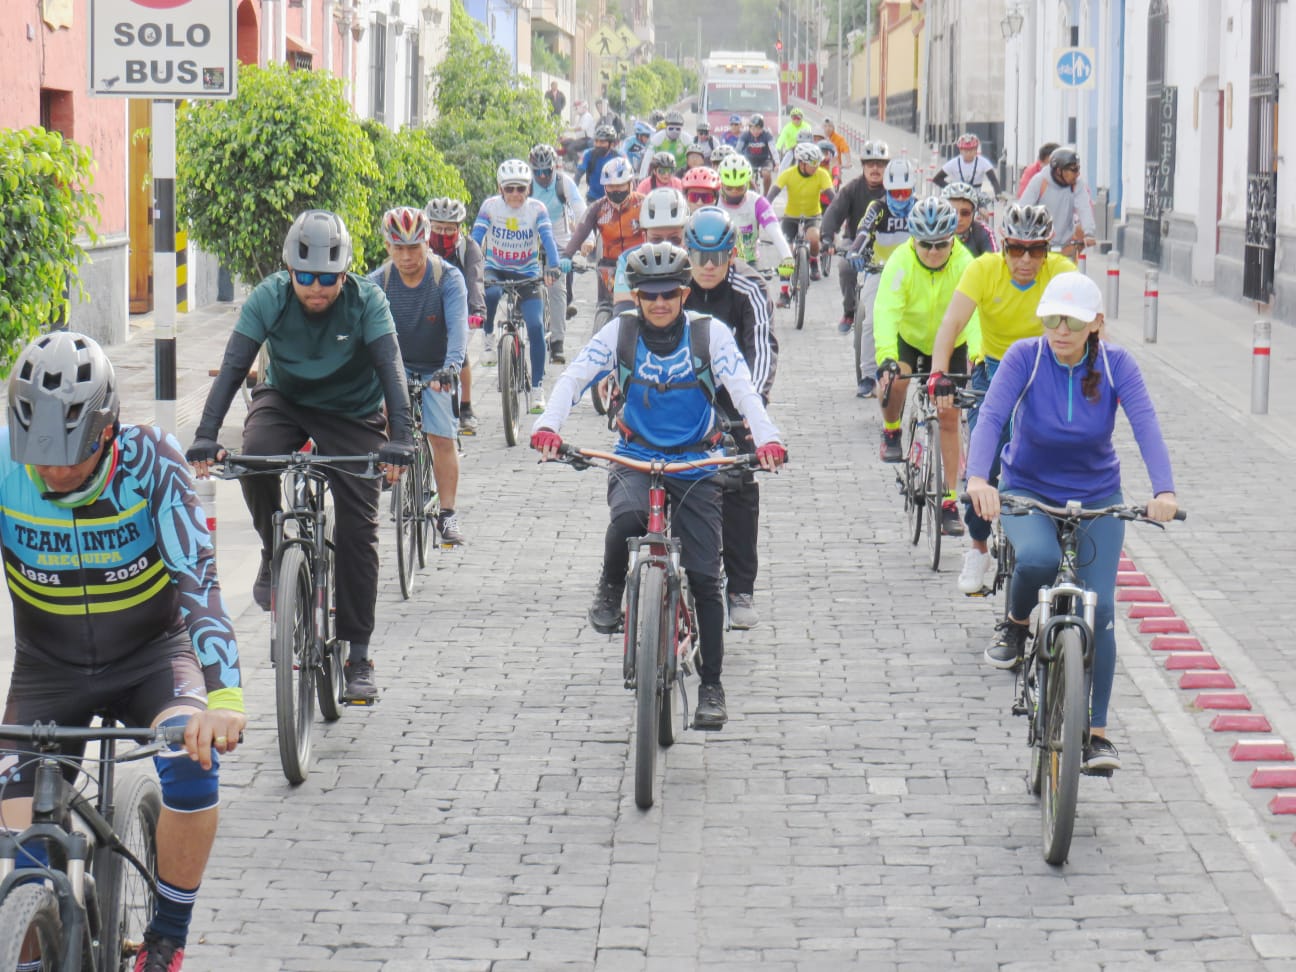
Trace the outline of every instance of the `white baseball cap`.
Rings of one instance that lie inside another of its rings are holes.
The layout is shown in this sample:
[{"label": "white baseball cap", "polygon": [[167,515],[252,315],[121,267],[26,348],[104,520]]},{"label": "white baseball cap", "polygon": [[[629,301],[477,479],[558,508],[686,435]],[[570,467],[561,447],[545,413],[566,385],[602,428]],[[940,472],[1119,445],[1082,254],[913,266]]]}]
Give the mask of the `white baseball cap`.
[{"label": "white baseball cap", "polygon": [[1050,280],[1042,296],[1036,314],[1041,318],[1053,315],[1067,316],[1090,323],[1100,314],[1104,313],[1102,294],[1097,284],[1082,272],[1066,272]]}]

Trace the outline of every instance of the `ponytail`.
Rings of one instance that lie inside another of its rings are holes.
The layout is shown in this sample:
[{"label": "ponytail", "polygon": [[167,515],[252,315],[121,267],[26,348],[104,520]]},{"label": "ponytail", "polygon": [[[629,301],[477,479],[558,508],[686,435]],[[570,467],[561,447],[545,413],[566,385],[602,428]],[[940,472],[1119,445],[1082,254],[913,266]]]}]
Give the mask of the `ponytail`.
[{"label": "ponytail", "polygon": [[1102,377],[1102,372],[1098,367],[1099,337],[1097,331],[1089,333],[1086,344],[1087,348],[1086,364],[1089,368],[1081,386],[1082,394],[1087,401],[1095,402],[1099,400],[1098,386]]}]

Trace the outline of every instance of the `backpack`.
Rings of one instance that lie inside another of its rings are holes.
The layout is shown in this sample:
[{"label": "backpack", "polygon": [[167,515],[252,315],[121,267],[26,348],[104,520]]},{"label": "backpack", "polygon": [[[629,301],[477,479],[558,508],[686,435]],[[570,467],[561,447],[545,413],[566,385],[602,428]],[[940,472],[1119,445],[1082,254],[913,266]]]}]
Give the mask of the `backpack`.
[{"label": "backpack", "polygon": [[[443,262],[441,257],[434,253],[429,252],[428,256],[432,265],[434,283],[440,288],[443,271]],[[387,292],[392,266],[392,262],[389,260],[384,263],[382,267],[383,271],[381,282],[381,286],[384,292]]]}]

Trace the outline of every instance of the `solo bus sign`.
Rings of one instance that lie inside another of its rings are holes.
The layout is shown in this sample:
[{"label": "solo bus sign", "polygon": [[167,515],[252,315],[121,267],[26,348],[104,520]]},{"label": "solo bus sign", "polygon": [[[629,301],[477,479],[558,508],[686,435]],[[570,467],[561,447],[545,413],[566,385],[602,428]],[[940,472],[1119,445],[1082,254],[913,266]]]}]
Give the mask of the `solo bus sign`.
[{"label": "solo bus sign", "polygon": [[235,16],[233,0],[90,0],[90,84],[91,94],[154,98],[228,98],[235,94]]}]

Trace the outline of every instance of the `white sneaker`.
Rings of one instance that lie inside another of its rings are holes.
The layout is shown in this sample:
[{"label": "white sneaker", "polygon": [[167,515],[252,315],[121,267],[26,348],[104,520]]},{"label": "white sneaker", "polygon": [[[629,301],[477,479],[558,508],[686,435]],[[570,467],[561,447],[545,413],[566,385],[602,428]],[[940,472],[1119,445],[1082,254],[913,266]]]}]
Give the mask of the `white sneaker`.
[{"label": "white sneaker", "polygon": [[495,366],[497,362],[496,359],[496,349],[490,337],[485,337],[485,346],[479,362],[482,366]]},{"label": "white sneaker", "polygon": [[972,548],[965,553],[962,567],[958,580],[958,588],[961,593],[969,596],[978,594],[986,587],[985,580],[988,570],[994,567],[994,561],[987,552],[983,552]]},{"label": "white sneaker", "polygon": [[542,386],[537,386],[532,387],[530,414],[540,414],[544,412],[545,408],[545,401]]}]

